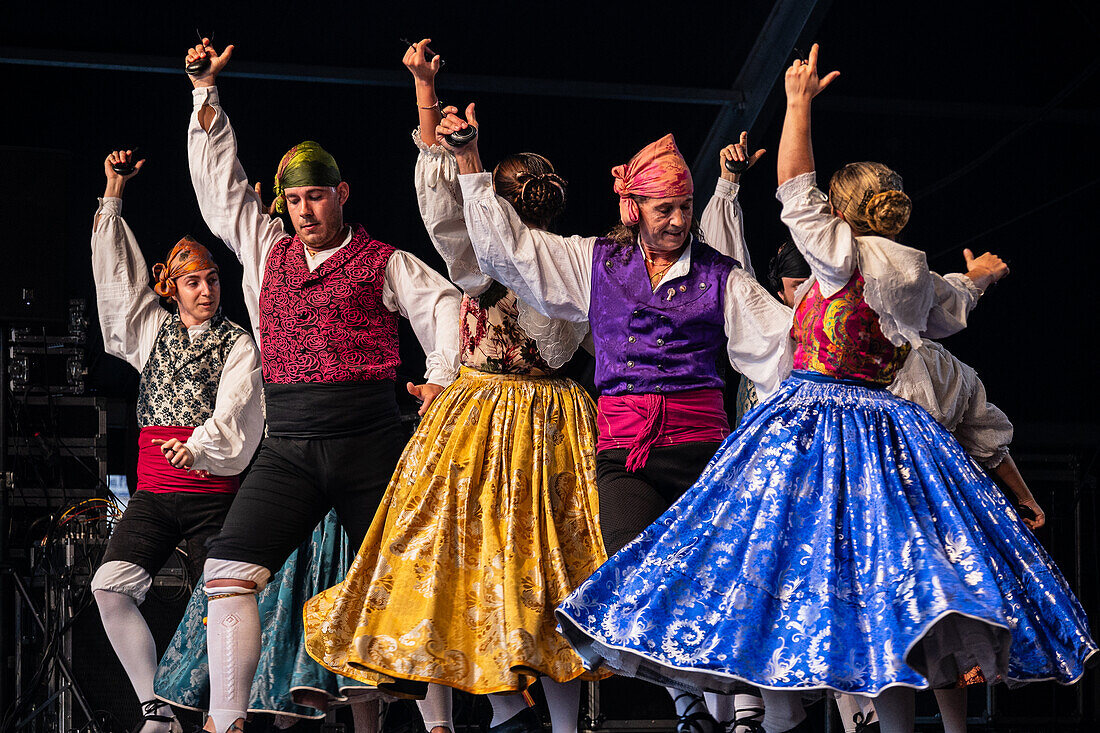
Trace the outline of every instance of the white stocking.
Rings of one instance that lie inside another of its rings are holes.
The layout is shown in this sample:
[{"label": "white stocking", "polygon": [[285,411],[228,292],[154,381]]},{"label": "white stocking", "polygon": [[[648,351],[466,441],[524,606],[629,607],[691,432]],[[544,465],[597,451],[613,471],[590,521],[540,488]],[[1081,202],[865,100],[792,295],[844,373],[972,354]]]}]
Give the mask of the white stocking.
[{"label": "white stocking", "polygon": [[[153,684],[157,666],[157,657],[155,643],[151,632],[134,598],[125,594],[109,590],[98,589],[93,592],[99,609],[104,630],[138,697],[139,703],[155,699]],[[146,721],[139,733],[167,733],[170,728],[170,722]],[[161,704],[154,712],[142,711],[147,713],[174,717],[171,708],[166,704]]]},{"label": "white stocking", "polygon": [[493,716],[489,727],[494,727],[505,722],[528,707],[526,700],[522,694],[509,694],[505,695],[495,694],[490,694],[488,697],[493,709]]},{"label": "white stocking", "polygon": [[547,677],[540,677],[542,688],[549,709],[552,726],[552,733],[577,733],[578,725],[581,685],[580,678],[563,683],[556,682]]},{"label": "white stocking", "polygon": [[[209,714],[213,721],[216,733],[227,733],[238,718],[246,718],[252,683],[260,656],[261,630],[256,596],[251,593],[210,598],[208,605],[207,641],[209,660],[210,696]],[[216,593],[219,589],[208,587],[208,593]]]},{"label": "white stocking", "polygon": [[836,703],[845,733],[855,733],[856,727],[856,716],[861,715],[864,722],[868,723],[873,722],[875,711],[871,699],[864,696],[844,693],[839,693],[836,697]]},{"label": "white stocking", "polygon": [[766,733],[785,733],[799,724],[806,716],[799,691],[781,690],[761,690],[761,695],[764,702],[765,713],[763,723]]},{"label": "white stocking", "polygon": [[[430,733],[435,727],[442,727],[450,731],[454,731],[452,707],[452,693],[451,688],[430,682],[427,687],[425,698],[417,701],[417,706],[420,712],[426,730]],[[360,733],[357,726],[356,733]]]},{"label": "white stocking", "polygon": [[966,733],[967,727],[966,721],[967,713],[967,687],[960,688],[935,689],[934,692],[940,712],[945,733]]},{"label": "white stocking", "polygon": [[913,689],[900,687],[892,687],[881,692],[874,699],[874,706],[878,716],[882,733],[911,733],[914,729],[915,707],[915,697]]}]

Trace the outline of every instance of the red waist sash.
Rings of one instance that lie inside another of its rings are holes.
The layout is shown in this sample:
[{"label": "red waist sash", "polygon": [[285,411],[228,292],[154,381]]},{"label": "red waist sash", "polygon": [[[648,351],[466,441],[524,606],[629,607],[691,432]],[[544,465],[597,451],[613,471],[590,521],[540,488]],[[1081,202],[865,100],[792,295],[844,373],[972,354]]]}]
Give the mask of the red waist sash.
[{"label": "red waist sash", "polygon": [[181,492],[212,493],[235,493],[239,485],[239,479],[236,475],[231,477],[210,475],[205,472],[195,473],[184,469],[173,467],[162,454],[159,444],[154,444],[153,440],[168,440],[174,438],[184,443],[195,429],[191,427],[169,426],[151,426],[140,429],[137,471],[137,489],[158,493]]},{"label": "red waist sash", "polygon": [[717,389],[706,388],[659,394],[599,396],[597,417],[598,431],[597,450],[616,448],[629,448],[626,468],[634,472],[644,466],[651,448],[655,446],[669,446],[692,442],[721,442],[730,432],[728,418],[724,409],[722,392]]}]

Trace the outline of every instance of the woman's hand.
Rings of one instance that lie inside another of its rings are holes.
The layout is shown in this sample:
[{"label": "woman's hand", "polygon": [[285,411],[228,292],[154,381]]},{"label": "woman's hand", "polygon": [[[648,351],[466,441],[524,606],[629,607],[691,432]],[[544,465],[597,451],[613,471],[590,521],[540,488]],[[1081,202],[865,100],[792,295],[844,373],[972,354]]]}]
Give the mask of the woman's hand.
[{"label": "woman's hand", "polygon": [[[428,45],[432,39],[425,38],[409,47],[404,54],[403,63],[412,74],[417,84],[434,87],[434,79],[442,64],[442,60],[440,56],[431,51]],[[428,54],[433,54],[429,61]]]},{"label": "woman's hand", "polygon": [[788,105],[800,103],[808,103],[840,75],[840,71],[832,71],[823,78],[819,78],[818,71],[818,60],[819,46],[815,43],[811,48],[808,60],[795,59],[785,74],[785,86]]},{"label": "woman's hand", "polygon": [[439,385],[430,382],[420,385],[416,385],[412,382],[408,382],[406,386],[408,392],[420,401],[420,407],[418,411],[418,415],[423,417],[434,400],[445,388]]},{"label": "woman's hand", "polygon": [[748,150],[748,131],[742,131],[739,143],[728,145],[719,152],[720,159],[719,164],[721,177],[732,182],[738,182],[742,173],[733,173],[726,168],[725,161],[729,160],[740,161],[747,161],[748,164],[746,170],[751,167],[766,153],[766,149],[759,149],[749,157]]},{"label": "woman's hand", "polygon": [[1037,530],[1045,525],[1045,514],[1033,497],[1019,501],[1018,512],[1022,520],[1029,529],[1033,531]]},{"label": "woman's hand", "polygon": [[217,76],[228,63],[235,47],[231,44],[226,46],[220,54],[213,47],[209,38],[203,38],[202,43],[189,48],[185,60],[185,65],[202,58],[209,58],[211,62],[209,68],[197,75],[188,75],[195,88],[207,86],[214,86]]},{"label": "woman's hand", "polygon": [[984,291],[991,285],[1009,274],[1009,268],[1000,257],[994,254],[987,252],[976,258],[970,249],[964,249],[963,253],[967,267],[966,275],[971,279],[978,288]]},{"label": "woman's hand", "polygon": [[167,440],[153,439],[152,443],[159,446],[162,453],[167,461],[174,467],[184,469],[190,469],[194,463],[194,456],[184,443],[174,438]]},{"label": "woman's hand", "polygon": [[478,147],[478,137],[457,148],[449,144],[444,136],[471,127],[475,128],[480,132],[476,114],[475,103],[471,103],[466,107],[466,120],[458,116],[458,109],[452,106],[444,107],[443,112],[443,117],[436,129],[436,143],[445,147],[454,153],[460,174],[483,172]]},{"label": "woman's hand", "polygon": [[[144,159],[133,162],[133,150],[117,150],[110,153],[104,161],[104,170],[107,181],[104,194],[105,198],[111,197],[120,198],[127,181],[137,175],[145,163]],[[133,163],[133,168],[132,172],[124,175],[117,172],[112,167],[119,163]]]},{"label": "woman's hand", "polygon": [[263,203],[261,191],[262,189],[261,182],[257,181],[253,186],[261,207],[264,213],[273,218],[278,216],[276,209],[275,198],[269,205],[264,205]]}]

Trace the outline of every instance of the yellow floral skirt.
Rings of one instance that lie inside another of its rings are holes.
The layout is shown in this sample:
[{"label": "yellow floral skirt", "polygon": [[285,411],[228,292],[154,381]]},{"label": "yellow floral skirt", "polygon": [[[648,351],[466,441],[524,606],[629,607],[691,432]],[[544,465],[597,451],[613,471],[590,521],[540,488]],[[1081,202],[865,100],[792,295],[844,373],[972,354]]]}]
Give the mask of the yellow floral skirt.
[{"label": "yellow floral skirt", "polygon": [[458,380],[437,397],[405,449],[377,513],[344,582],[312,598],[305,606],[306,649],[319,663],[340,674],[385,688],[396,680],[432,681],[477,694],[523,690],[541,674],[558,681],[607,676],[585,671],[580,658],[556,630],[554,607],[606,560],[599,528],[595,468],[595,406],[586,393],[572,380],[489,374],[464,367]]}]

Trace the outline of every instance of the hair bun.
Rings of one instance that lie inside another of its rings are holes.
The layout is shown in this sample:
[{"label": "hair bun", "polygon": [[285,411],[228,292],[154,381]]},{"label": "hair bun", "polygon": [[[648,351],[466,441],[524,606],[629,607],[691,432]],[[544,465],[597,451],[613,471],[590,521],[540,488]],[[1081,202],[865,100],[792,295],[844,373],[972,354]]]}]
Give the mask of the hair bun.
[{"label": "hair bun", "polygon": [[903,192],[896,189],[891,189],[874,194],[866,204],[866,217],[868,224],[872,231],[886,237],[892,237],[899,233],[907,224],[912,210],[912,200]]},{"label": "hair bun", "polygon": [[521,183],[518,212],[523,216],[533,221],[549,223],[564,211],[566,200],[566,185],[564,180],[554,172],[533,174],[525,173],[516,177],[517,182]]}]

